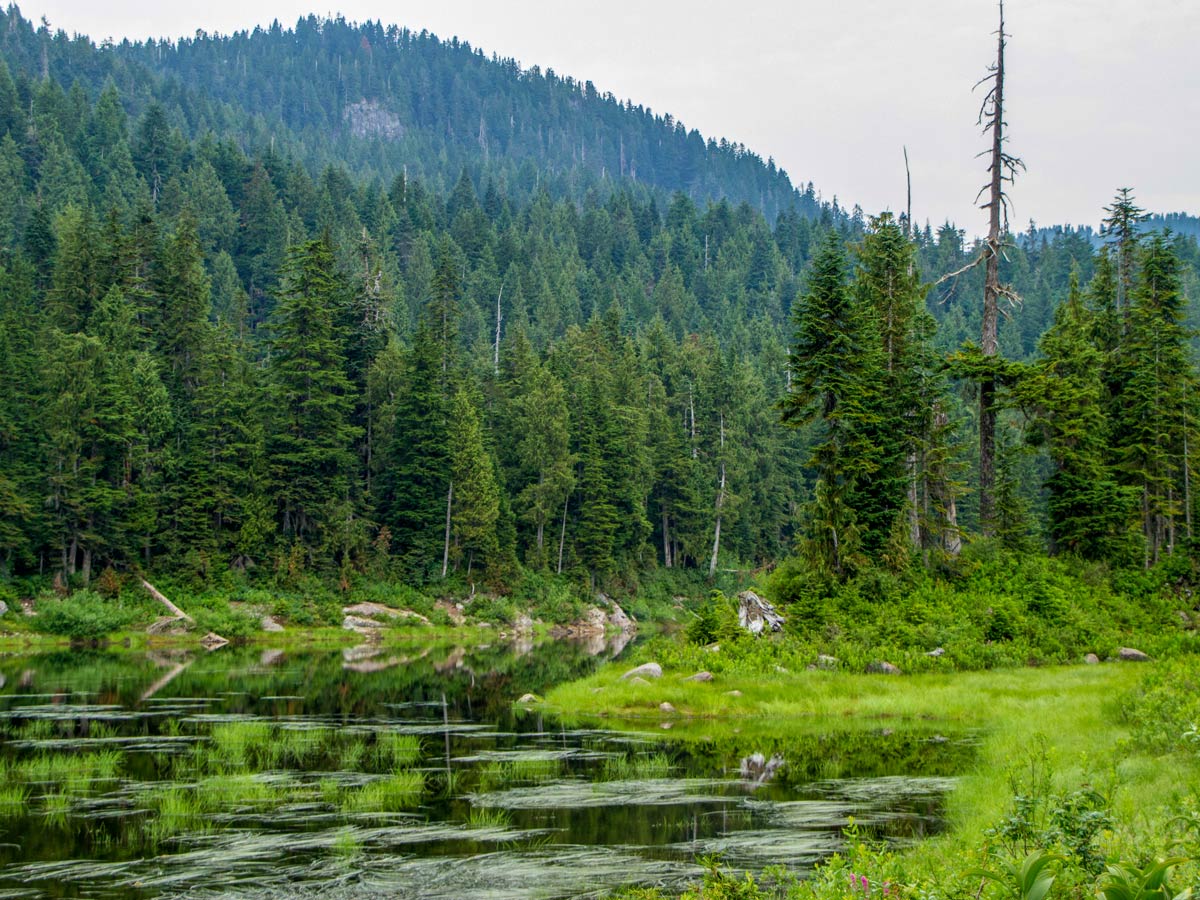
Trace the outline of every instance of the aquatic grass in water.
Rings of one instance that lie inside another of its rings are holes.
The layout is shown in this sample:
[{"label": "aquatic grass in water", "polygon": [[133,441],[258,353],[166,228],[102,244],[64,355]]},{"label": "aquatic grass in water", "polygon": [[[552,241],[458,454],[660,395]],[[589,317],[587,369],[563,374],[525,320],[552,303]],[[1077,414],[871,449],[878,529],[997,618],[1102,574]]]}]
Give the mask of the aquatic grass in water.
[{"label": "aquatic grass in water", "polygon": [[312,761],[323,753],[333,736],[332,730],[323,728],[303,729],[288,728],[277,732],[270,744],[270,762],[272,766],[286,765],[303,765]]},{"label": "aquatic grass in water", "polygon": [[383,813],[400,811],[415,808],[420,804],[425,785],[424,773],[412,770],[401,770],[377,780],[370,782],[358,790],[347,792],[343,801],[343,811],[353,813]]},{"label": "aquatic grass in water", "polygon": [[359,769],[367,753],[366,743],[359,737],[340,744],[338,756],[340,769],[352,771]]},{"label": "aquatic grass in water", "polygon": [[491,762],[479,769],[478,788],[483,791],[490,791],[520,784],[536,784],[552,781],[561,775],[561,763],[557,758],[533,757]]},{"label": "aquatic grass in water", "polygon": [[261,807],[280,802],[287,797],[287,788],[252,775],[240,774],[224,774],[211,777],[200,782],[196,787],[196,799],[200,806],[206,810],[221,810],[231,808]]},{"label": "aquatic grass in water", "polygon": [[155,786],[145,790],[138,795],[139,804],[154,814],[144,822],[143,831],[148,840],[154,844],[188,831],[203,830],[209,827],[193,788]]},{"label": "aquatic grass in water", "polygon": [[646,780],[662,779],[669,777],[671,766],[669,757],[661,753],[629,757],[615,757],[606,759],[603,768],[603,779],[607,781]]},{"label": "aquatic grass in water", "polygon": [[412,765],[419,760],[421,748],[420,738],[416,735],[390,732],[378,733],[373,750],[376,764],[381,768],[399,768]]},{"label": "aquatic grass in water", "polygon": [[469,829],[497,829],[510,827],[511,822],[511,815],[508,810],[498,808],[472,807],[469,812],[466,824]]},{"label": "aquatic grass in water", "polygon": [[71,808],[71,798],[64,793],[55,792],[45,795],[42,799],[42,806],[43,816],[47,823],[53,826],[61,827],[65,825]]},{"label": "aquatic grass in water", "polygon": [[244,768],[256,758],[260,759],[269,755],[273,729],[268,722],[250,720],[230,722],[214,726],[210,732],[211,745],[217,759],[230,768]]},{"label": "aquatic grass in water", "polygon": [[4,784],[0,789],[0,818],[16,818],[25,814],[29,794],[27,787],[20,785]]}]

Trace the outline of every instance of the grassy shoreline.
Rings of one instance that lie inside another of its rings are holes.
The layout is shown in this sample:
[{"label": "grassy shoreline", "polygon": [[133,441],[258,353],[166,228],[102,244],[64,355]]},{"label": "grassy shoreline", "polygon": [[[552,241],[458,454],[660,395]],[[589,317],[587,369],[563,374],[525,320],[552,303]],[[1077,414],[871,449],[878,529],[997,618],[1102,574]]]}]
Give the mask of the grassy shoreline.
[{"label": "grassy shoreline", "polygon": [[[973,730],[978,736],[977,756],[947,799],[947,831],[903,850],[884,850],[855,842],[813,878],[769,893],[721,894],[724,875],[705,884],[703,897],[849,897],[841,877],[848,870],[867,877],[871,883],[888,883],[908,897],[979,895],[983,884],[968,871],[995,863],[996,852],[1003,850],[1003,823],[1012,817],[1015,791],[1036,790],[1055,797],[1096,791],[1109,799],[1110,824],[1095,839],[1104,858],[1142,861],[1179,851],[1172,817],[1194,806],[1200,791],[1200,775],[1194,756],[1156,753],[1133,742],[1120,705],[1156,665],[1120,663],[902,676],[862,675],[820,671],[750,675],[718,675],[710,682],[685,681],[693,672],[675,670],[646,685],[620,679],[627,666],[612,664],[593,676],[552,689],[544,702],[570,723],[645,726],[650,719],[670,727],[662,731],[664,741],[714,740],[744,733],[748,748],[764,734],[775,734],[786,747],[787,735],[801,729],[915,725]],[[1063,871],[1059,883],[1072,885],[1072,897],[1089,893],[1084,877]],[[665,897],[654,891],[634,890],[629,897]],[[1200,873],[1188,862],[1182,873],[1194,880]]]}]

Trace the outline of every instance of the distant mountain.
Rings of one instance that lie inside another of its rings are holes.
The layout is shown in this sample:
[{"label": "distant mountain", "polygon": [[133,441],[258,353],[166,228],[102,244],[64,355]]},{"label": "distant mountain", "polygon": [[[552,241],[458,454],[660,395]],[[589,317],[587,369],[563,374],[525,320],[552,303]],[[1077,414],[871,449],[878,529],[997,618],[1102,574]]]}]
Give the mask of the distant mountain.
[{"label": "distant mountain", "polygon": [[270,147],[293,153],[310,166],[345,165],[357,176],[389,181],[403,170],[437,190],[449,190],[463,168],[500,176],[509,193],[535,190],[543,179],[552,179],[554,190],[580,196],[590,188],[624,178],[667,192],[682,191],[697,200],[726,199],[735,204],[745,202],[772,221],[786,208],[814,218],[822,208],[811,185],[797,190],[786,173],[741,144],[705,137],[672,118],[598,90],[593,84],[484,53],[466,43],[398,27],[308,16],[288,30],[278,24],[226,36],[202,34],[190,39],[95,45],[90,39],[36,27],[13,6],[0,15],[0,51],[20,86],[48,75],[63,85],[78,84],[93,100],[111,79],[135,119],[153,99],[165,106],[168,120],[188,140],[210,131],[217,137],[233,137],[250,153]]}]

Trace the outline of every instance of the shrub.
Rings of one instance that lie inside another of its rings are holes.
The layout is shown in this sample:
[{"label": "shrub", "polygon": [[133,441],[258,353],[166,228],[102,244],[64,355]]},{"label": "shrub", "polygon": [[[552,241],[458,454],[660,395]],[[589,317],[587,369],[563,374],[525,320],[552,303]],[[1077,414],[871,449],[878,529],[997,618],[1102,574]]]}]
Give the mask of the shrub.
[{"label": "shrub", "polygon": [[33,624],[38,631],[79,640],[84,640],[101,638],[127,627],[138,617],[138,613],[118,600],[107,600],[98,594],[88,591],[78,591],[62,601],[43,597],[37,605],[38,614]]}]

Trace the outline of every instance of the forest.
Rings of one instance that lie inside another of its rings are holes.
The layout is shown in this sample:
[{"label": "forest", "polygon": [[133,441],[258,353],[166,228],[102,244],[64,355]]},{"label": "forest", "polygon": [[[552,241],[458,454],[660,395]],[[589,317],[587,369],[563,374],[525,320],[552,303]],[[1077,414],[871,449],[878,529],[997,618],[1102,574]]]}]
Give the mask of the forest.
[{"label": "forest", "polygon": [[[1012,299],[999,326],[999,363],[979,355],[981,271],[959,274],[981,246],[953,223],[919,226],[904,213],[848,211],[791,182],[769,162],[583,86],[429,36],[328,19],[226,37],[100,46],[27,22],[10,6],[0,35],[0,572],[22,583],[84,588],[103,574],[162,571],[195,586],[318,578],[347,587],[363,576],[420,585],[449,577],[502,591],[527,571],[553,573],[594,589],[632,590],[646,574],[678,569],[702,577],[767,568],[793,554],[833,581],[867,569],[944,568],[979,535],[1010,549],[1141,567],[1192,554],[1197,246],[1182,215],[1150,221],[1127,188],[1108,203],[1102,229],[1035,226],[1009,236],[1000,273]],[[982,376],[1001,385],[994,514],[980,520],[974,402]]]}]

